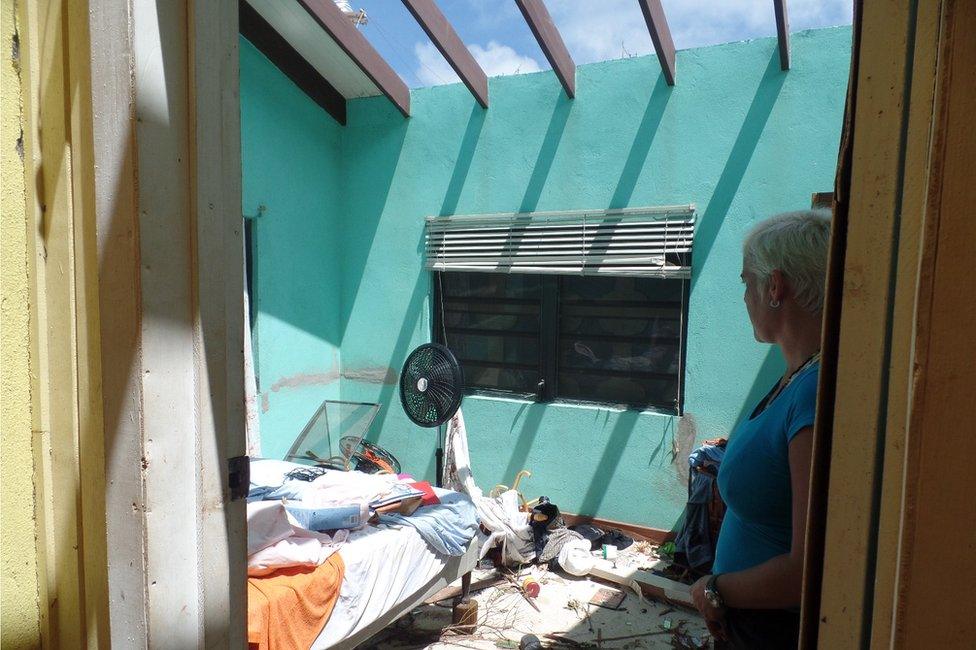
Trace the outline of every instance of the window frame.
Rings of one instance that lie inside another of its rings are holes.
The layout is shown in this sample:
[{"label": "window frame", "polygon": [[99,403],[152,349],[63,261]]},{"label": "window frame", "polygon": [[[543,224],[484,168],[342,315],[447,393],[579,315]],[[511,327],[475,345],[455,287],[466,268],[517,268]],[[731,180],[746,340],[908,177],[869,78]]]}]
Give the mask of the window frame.
[{"label": "window frame", "polygon": [[[528,392],[503,389],[465,386],[465,395],[528,400],[537,403],[599,407],[658,413],[676,416],[684,416],[688,317],[690,306],[690,278],[668,278],[674,281],[683,283],[682,299],[680,306],[680,327],[678,385],[678,399],[675,408],[652,404],[638,404],[594,399],[590,400],[558,397],[558,361],[560,330],[559,325],[561,284],[565,276],[553,274],[528,274],[537,276],[542,284],[542,295],[540,308],[539,357],[540,391]],[[469,271],[445,271],[431,270],[431,281],[432,341],[444,343],[444,327],[442,315],[442,273],[465,273]],[[474,273],[490,273],[490,271],[470,271]]]}]

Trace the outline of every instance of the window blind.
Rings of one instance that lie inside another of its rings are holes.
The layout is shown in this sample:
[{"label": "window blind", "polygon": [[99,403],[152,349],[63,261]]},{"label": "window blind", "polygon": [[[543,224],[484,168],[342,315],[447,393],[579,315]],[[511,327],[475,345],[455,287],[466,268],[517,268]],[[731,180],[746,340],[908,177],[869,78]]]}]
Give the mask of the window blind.
[{"label": "window blind", "polygon": [[665,278],[689,278],[695,222],[695,206],[688,205],[594,211],[552,212],[428,217],[426,221],[426,268],[431,270],[576,275],[639,276]]}]

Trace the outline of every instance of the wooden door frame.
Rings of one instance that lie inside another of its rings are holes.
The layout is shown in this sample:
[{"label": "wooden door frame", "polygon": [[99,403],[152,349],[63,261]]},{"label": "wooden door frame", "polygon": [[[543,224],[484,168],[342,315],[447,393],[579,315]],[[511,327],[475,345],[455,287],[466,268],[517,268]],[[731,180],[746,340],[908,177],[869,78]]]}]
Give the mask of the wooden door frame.
[{"label": "wooden door frame", "polygon": [[32,356],[41,630],[45,647],[243,647],[246,643],[246,528],[244,500],[231,500],[229,459],[245,454],[243,362],[243,254],[238,63],[237,0],[76,0],[18,3],[24,95],[25,164],[32,287]]},{"label": "wooden door frame", "polygon": [[[976,387],[973,363],[966,365],[951,357],[952,348],[964,356],[974,345],[961,334],[960,320],[976,325],[971,296],[976,294],[973,273],[962,266],[976,257],[971,211],[976,197],[960,172],[976,153],[971,127],[962,125],[976,107],[970,73],[976,66],[970,30],[976,29],[976,7],[958,0],[882,3],[856,2],[852,77],[838,179],[824,330],[824,358],[815,431],[814,468],[810,498],[800,647],[948,647],[964,638],[968,623],[957,603],[971,602],[976,571],[965,542],[946,549],[941,544],[966,533],[976,515],[971,504],[951,508],[937,502],[938,488],[961,496],[976,488],[976,479],[951,446],[969,443],[960,426],[976,421],[972,400],[960,399],[960,391]],[[924,520],[933,524],[925,533],[951,571],[936,571],[916,524]],[[934,295],[942,297],[941,309],[933,308]],[[951,586],[955,601],[939,589]],[[951,415],[942,407],[954,404]]]}]

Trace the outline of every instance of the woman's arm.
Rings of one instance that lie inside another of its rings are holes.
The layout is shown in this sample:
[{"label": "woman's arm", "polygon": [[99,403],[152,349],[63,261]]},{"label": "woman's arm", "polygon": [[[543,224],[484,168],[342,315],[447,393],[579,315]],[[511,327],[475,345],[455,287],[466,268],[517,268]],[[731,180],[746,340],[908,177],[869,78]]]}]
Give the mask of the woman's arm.
[{"label": "woman's arm", "polygon": [[[796,434],[789,445],[789,460],[792,494],[792,539],[790,552],[773,558],[761,564],[746,570],[720,575],[716,583],[716,587],[724,602],[729,607],[749,609],[781,609],[798,607],[800,603],[809,483],[812,453],[812,427],[805,427]],[[693,592],[703,590],[707,580],[707,576],[693,585]]]}]

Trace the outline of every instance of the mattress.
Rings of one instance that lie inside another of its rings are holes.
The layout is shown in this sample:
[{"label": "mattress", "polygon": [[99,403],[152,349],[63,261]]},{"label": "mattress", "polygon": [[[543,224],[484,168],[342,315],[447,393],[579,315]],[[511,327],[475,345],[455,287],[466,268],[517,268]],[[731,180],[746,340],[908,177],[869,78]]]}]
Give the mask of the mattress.
[{"label": "mattress", "polygon": [[477,535],[469,544],[467,553],[459,558],[437,554],[412,527],[394,527],[382,525],[366,527],[351,534],[348,541],[338,550],[346,566],[338,600],[327,623],[312,647],[316,649],[355,647],[418,604],[426,596],[454,581],[457,577],[471,570],[477,562],[481,541]]}]

